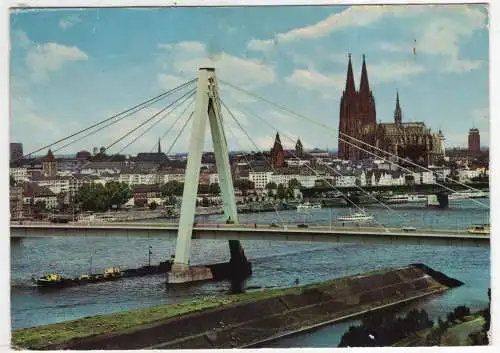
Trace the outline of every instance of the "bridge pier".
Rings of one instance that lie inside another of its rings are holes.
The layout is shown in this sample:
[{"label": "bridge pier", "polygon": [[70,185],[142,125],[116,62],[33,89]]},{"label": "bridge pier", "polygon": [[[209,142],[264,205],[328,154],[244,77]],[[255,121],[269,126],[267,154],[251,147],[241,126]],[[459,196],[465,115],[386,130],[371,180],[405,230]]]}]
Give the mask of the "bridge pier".
[{"label": "bridge pier", "polygon": [[[202,154],[204,142],[206,122],[209,121],[222,199],[224,207],[224,213],[227,220],[235,224],[239,223],[229,160],[228,148],[224,130],[216,77],[214,68],[199,68],[197,93],[190,140],[188,158],[184,186],[179,227],[174,262],[167,278],[168,283],[182,283],[212,279],[216,276],[209,266],[190,266],[189,261],[191,250],[191,241]],[[247,276],[252,272],[239,241],[230,240],[229,245],[231,256],[229,267],[225,266],[224,272],[229,272],[228,276],[236,278]]]}]

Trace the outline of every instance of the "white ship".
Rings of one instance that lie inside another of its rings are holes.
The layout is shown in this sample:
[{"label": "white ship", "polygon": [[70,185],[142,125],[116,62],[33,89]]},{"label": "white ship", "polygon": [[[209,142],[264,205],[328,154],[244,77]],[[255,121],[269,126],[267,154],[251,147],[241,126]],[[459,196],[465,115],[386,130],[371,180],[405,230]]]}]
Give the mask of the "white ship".
[{"label": "white ship", "polygon": [[301,211],[313,209],[321,209],[321,204],[318,203],[312,204],[308,202],[307,202],[297,205],[297,211]]},{"label": "white ship", "polygon": [[352,213],[351,211],[351,215],[347,216],[341,216],[337,219],[342,222],[365,222],[370,221],[374,219],[373,216],[367,214],[363,211],[364,212],[358,212]]},{"label": "white ship", "polygon": [[449,195],[449,199],[452,200],[459,200],[473,198],[484,198],[488,197],[488,193],[478,190],[470,190],[466,191],[458,191],[453,193]]},{"label": "white ship", "polygon": [[405,194],[401,195],[396,195],[391,197],[387,199],[387,203],[392,204],[414,203],[423,203],[427,201],[427,196],[425,195],[414,195]]}]

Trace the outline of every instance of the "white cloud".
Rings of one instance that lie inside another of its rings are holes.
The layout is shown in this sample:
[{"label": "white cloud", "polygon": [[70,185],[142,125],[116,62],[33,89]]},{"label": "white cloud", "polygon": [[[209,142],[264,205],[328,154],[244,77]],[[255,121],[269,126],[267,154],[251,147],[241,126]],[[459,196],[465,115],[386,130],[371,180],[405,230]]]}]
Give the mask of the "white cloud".
[{"label": "white cloud", "polygon": [[323,98],[329,99],[338,96],[339,92],[345,84],[345,74],[336,74],[328,75],[312,70],[295,70],[291,75],[285,78],[286,82],[294,86],[316,92],[320,92]]},{"label": "white cloud", "polygon": [[403,52],[419,54],[426,54],[439,56],[443,58],[439,67],[439,71],[457,73],[478,69],[484,63],[479,60],[471,60],[460,58],[461,40],[471,37],[474,32],[487,26],[486,22],[487,20],[486,14],[477,8],[460,5],[455,6],[447,6],[435,7],[436,12],[428,20],[420,21],[412,30],[414,38],[413,43],[400,43],[384,42],[380,44],[380,49],[391,52]]},{"label": "white cloud", "polygon": [[253,51],[260,51],[264,52],[269,51],[274,49],[278,44],[277,40],[265,40],[251,39],[247,44],[247,49]]},{"label": "white cloud", "polygon": [[177,76],[174,75],[162,74],[161,73],[157,75],[157,81],[160,87],[164,89],[171,89],[176,87],[180,85],[186,81],[184,78]]},{"label": "white cloud", "polygon": [[22,48],[26,48],[33,44],[32,43],[32,42],[24,31],[20,30],[14,30],[12,33],[12,42],[16,45]]},{"label": "white cloud", "polygon": [[383,61],[382,63],[369,65],[369,73],[370,83],[373,83],[374,85],[385,82],[401,81],[405,80],[409,77],[417,75],[426,71],[427,70],[423,66],[410,61]]},{"label": "white cloud", "polygon": [[39,44],[33,46],[28,50],[25,61],[27,66],[30,70],[34,79],[43,79],[47,78],[48,73],[55,71],[61,67],[64,63],[72,61],[83,61],[88,60],[88,55],[75,46],[67,46],[52,42],[49,43]]},{"label": "white cloud", "polygon": [[204,45],[198,42],[182,42],[174,44],[158,44],[159,47],[168,51],[168,55],[161,59],[167,61],[163,66],[166,71],[165,75],[175,75],[188,78],[194,77],[197,73],[197,68],[205,66],[212,66],[216,68],[218,77],[235,85],[250,88],[271,84],[276,81],[276,75],[274,69],[271,67],[253,60],[239,57],[228,54],[224,52],[216,53],[209,53]]},{"label": "white cloud", "polygon": [[63,31],[67,29],[82,21],[78,15],[72,15],[64,18],[59,21],[59,26]]},{"label": "white cloud", "polygon": [[267,50],[271,49],[273,45],[291,42],[302,39],[314,39],[323,37],[331,33],[345,28],[360,27],[367,27],[379,21],[385,16],[407,16],[424,10],[423,6],[407,6],[372,5],[368,6],[352,6],[341,12],[331,14],[325,19],[309,26],[293,29],[287,32],[277,34],[274,39],[257,40],[253,39],[247,44],[248,49],[255,50]]}]

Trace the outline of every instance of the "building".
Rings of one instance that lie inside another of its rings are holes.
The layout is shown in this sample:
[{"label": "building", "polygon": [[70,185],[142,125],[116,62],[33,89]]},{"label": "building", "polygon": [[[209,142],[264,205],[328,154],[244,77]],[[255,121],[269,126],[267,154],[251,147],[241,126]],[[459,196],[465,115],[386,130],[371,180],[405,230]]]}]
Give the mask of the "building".
[{"label": "building", "polygon": [[371,90],[369,86],[368,75],[365,61],[365,57],[363,54],[363,60],[360,85],[359,91],[356,90],[351,60],[351,54],[349,54],[348,68],[345,89],[343,92],[340,102],[339,139],[338,146],[338,154],[339,158],[350,160],[359,160],[363,155],[360,149],[356,148],[352,144],[356,144],[355,139],[360,139],[362,128],[366,126],[376,124],[376,111],[374,98]]},{"label": "building", "polygon": [[285,166],[284,152],[280,138],[279,133],[276,133],[275,141],[273,146],[271,150],[271,166],[274,168],[281,168]]},{"label": "building", "polygon": [[17,183],[21,183],[27,180],[28,180],[28,168],[24,167],[15,167],[9,169],[10,174],[16,182]]},{"label": "building", "polygon": [[13,161],[19,160],[23,158],[23,147],[22,143],[10,143],[10,159],[11,163]]},{"label": "building", "polygon": [[469,130],[468,139],[468,153],[472,155],[480,153],[480,134],[478,129],[477,128],[473,128]]},{"label": "building", "polygon": [[299,137],[298,139],[295,146],[295,155],[298,159],[299,158],[303,157],[303,146],[301,141]]},{"label": "building", "polygon": [[426,165],[440,159],[444,158],[444,137],[442,132],[434,133],[422,122],[403,122],[403,114],[398,93],[397,91],[393,123],[376,123],[376,110],[374,97],[369,85],[368,72],[364,54],[359,92],[356,89],[353,74],[351,59],[349,55],[346,83],[341,99],[340,110],[338,157],[346,160],[357,161],[378,156],[388,159],[389,155],[380,151],[386,151],[402,159],[409,159]]},{"label": "building", "polygon": [[25,183],[24,186],[23,196],[23,200],[24,204],[33,206],[37,206],[38,202],[44,205],[46,209],[53,209],[57,207],[57,198],[56,194],[51,191],[48,187],[39,186],[38,184],[34,183]]},{"label": "building", "polygon": [[49,149],[46,157],[43,159],[42,164],[42,174],[49,177],[53,177],[57,175],[57,163],[55,158],[51,150]]},{"label": "building", "polygon": [[158,147],[157,152],[148,153],[138,153],[135,159],[135,167],[139,169],[147,170],[158,169],[166,166],[169,160],[166,154],[161,151],[160,139],[158,142]]}]

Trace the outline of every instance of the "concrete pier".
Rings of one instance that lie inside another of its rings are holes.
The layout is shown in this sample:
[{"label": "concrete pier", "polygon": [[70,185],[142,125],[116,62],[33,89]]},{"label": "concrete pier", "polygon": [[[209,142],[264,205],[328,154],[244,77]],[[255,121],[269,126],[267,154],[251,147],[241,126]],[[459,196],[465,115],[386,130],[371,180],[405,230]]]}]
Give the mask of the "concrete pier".
[{"label": "concrete pier", "polygon": [[192,282],[208,280],[214,279],[212,271],[209,267],[201,266],[188,266],[180,264],[174,264],[171,270],[167,276],[167,283],[172,284],[176,284]]}]

